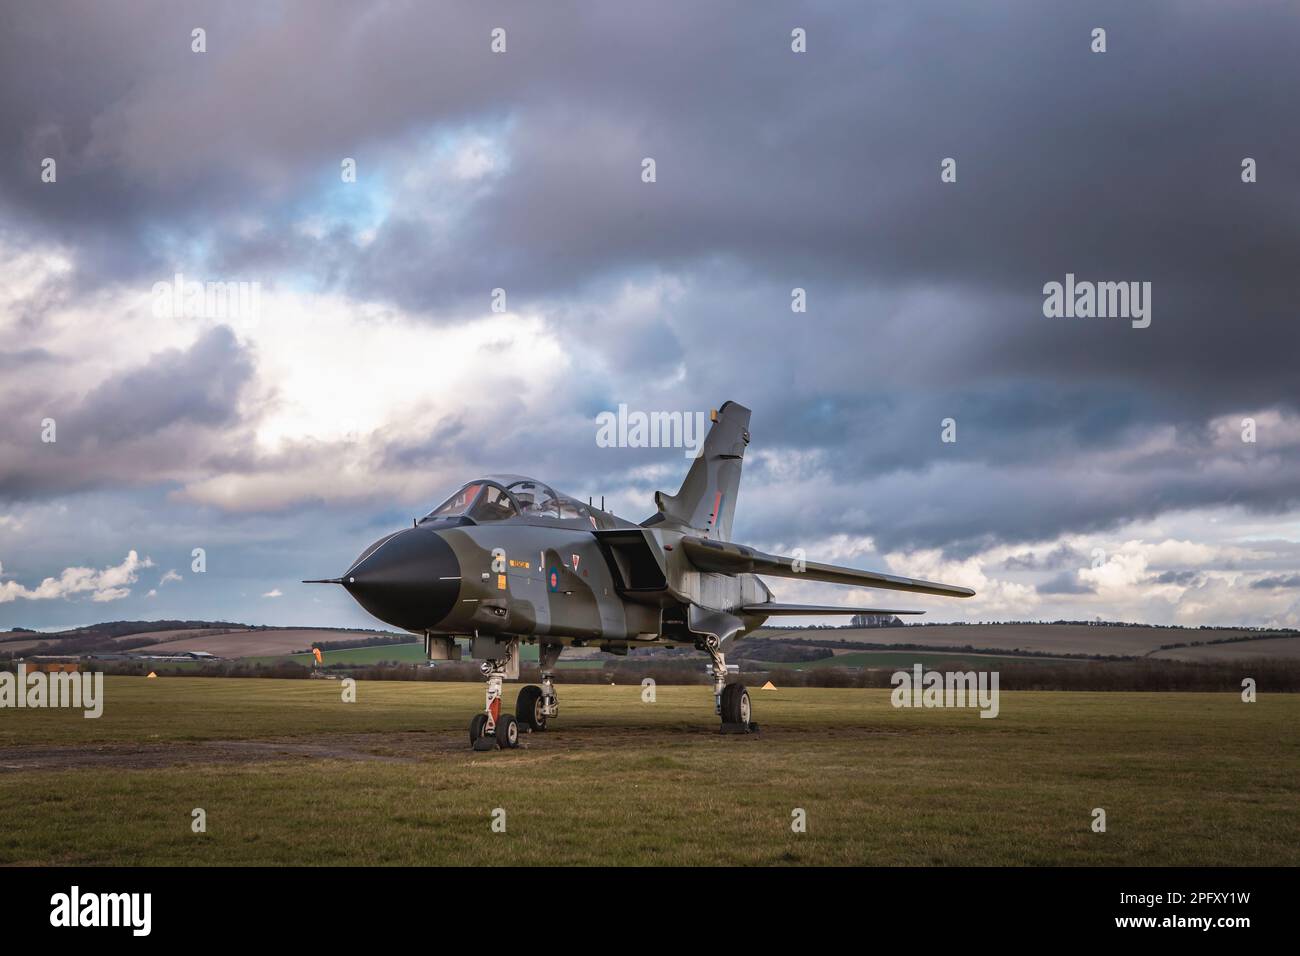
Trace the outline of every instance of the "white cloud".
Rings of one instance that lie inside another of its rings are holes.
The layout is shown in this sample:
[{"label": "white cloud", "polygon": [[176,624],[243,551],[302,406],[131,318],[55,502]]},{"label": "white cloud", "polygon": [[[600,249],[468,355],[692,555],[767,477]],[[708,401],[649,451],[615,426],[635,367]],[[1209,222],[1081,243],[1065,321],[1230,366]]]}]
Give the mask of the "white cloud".
[{"label": "white cloud", "polygon": [[469,136],[457,146],[451,164],[451,171],[456,178],[463,180],[477,180],[499,168],[503,160],[503,153],[499,144],[485,136]]},{"label": "white cloud", "polygon": [[985,566],[1001,562],[1001,549],[995,549],[995,553],[983,553],[958,561],[945,559],[938,549],[891,553],[884,555],[891,571],[911,577],[970,588],[976,591],[975,597],[961,599],[949,599],[946,603],[963,606],[952,608],[952,612],[967,618],[1014,617],[1031,615],[1041,603],[1037,590],[1029,585],[991,577],[985,571]]},{"label": "white cloud", "polygon": [[[279,509],[314,500],[341,502],[363,500],[425,501],[440,479],[422,467],[400,468],[384,461],[385,450],[393,445],[422,443],[450,422],[488,435],[501,427],[501,403],[482,400],[488,382],[510,382],[510,402],[522,407],[545,408],[571,377],[568,353],[541,317],[513,313],[469,317],[458,323],[434,326],[411,314],[337,297],[263,293],[264,318],[255,329],[239,330],[257,358],[260,398],[254,410],[252,453],[241,467],[188,479],[176,498],[236,511]],[[385,368],[383,376],[357,377],[358,369]],[[431,362],[450,354],[457,360],[437,364],[437,375],[430,374]],[[443,483],[456,483],[462,476],[443,476]]]},{"label": "white cloud", "polygon": [[[1202,510],[1131,523],[1114,533],[1068,534],[1049,540],[998,545],[960,559],[946,558],[940,549],[897,550],[881,555],[873,552],[871,538],[836,535],[801,543],[811,560],[895,573],[974,588],[975,598],[953,599],[871,589],[847,588],[790,579],[768,579],[780,601],[911,608],[928,612],[917,621],[980,620],[1117,620],[1161,624],[1292,627],[1300,625],[1300,591],[1291,587],[1251,588],[1252,582],[1290,576],[1300,570],[1300,541],[1284,537],[1282,525],[1218,510]],[[1064,577],[1084,587],[1061,594],[1055,586]],[[789,553],[793,544],[768,543],[767,549]],[[1267,530],[1274,533],[1268,540],[1249,540]],[[1022,560],[1008,569],[1003,565],[1012,556]],[[1199,530],[1205,539],[1197,541],[1188,535]],[[1098,566],[1094,567],[1094,552],[1100,550]]]},{"label": "white cloud", "polygon": [[[153,567],[153,563],[148,557],[140,558],[135,550],[131,550],[121,564],[100,570],[83,567],[67,567],[59,577],[46,577],[36,588],[28,588],[15,581],[0,581],[0,603],[8,603],[20,598],[28,600],[48,600],[90,593],[93,602],[109,602],[127,597],[130,593],[129,585],[135,583],[140,569]],[[0,564],[0,574],[4,570]]]},{"label": "white cloud", "polygon": [[283,593],[280,589],[276,588],[262,594],[262,598],[278,598],[283,596]]}]

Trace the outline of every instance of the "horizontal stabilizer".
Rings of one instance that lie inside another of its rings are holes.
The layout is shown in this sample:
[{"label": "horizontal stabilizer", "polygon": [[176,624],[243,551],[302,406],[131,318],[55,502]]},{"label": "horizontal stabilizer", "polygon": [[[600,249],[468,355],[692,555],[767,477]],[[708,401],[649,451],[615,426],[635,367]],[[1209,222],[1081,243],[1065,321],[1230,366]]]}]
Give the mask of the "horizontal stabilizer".
[{"label": "horizontal stabilizer", "polygon": [[806,605],[775,603],[761,603],[746,606],[741,610],[746,614],[777,616],[816,615],[836,615],[840,614],[855,615],[918,615],[926,612],[917,610],[889,609],[827,605]]},{"label": "horizontal stabilizer", "polygon": [[953,597],[971,597],[975,592],[968,588],[808,561],[787,556],[770,555],[742,545],[691,536],[683,536],[682,546],[693,565],[702,571],[730,574],[750,573],[864,587],[878,588]]}]

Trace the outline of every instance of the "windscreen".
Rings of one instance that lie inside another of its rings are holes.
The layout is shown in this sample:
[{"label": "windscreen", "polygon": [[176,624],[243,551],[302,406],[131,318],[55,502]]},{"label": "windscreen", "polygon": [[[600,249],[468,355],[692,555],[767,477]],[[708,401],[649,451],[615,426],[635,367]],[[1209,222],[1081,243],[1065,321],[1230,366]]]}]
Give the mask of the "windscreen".
[{"label": "windscreen", "polygon": [[477,522],[501,520],[520,514],[511,498],[502,488],[489,482],[477,481],[465,485],[437,508],[426,516],[424,520],[466,516]]}]

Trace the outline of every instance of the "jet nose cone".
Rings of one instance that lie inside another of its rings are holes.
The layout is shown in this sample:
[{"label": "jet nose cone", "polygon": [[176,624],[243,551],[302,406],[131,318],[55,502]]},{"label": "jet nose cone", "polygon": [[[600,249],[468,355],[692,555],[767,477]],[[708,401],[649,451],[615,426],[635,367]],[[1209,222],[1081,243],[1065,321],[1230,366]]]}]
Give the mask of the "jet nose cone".
[{"label": "jet nose cone", "polygon": [[460,568],[450,545],[435,531],[419,527],[402,530],[372,544],[342,577],[344,587],[364,609],[382,621],[406,630],[417,632],[436,627],[452,610],[460,588]]}]

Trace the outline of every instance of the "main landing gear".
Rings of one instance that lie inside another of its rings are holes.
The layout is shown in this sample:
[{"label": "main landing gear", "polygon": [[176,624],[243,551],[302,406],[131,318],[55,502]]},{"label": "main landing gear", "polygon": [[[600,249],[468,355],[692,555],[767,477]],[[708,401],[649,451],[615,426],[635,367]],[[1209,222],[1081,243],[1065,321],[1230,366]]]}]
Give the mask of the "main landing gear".
[{"label": "main landing gear", "polygon": [[720,648],[720,642],[715,636],[709,635],[700,646],[711,656],[714,685],[715,711],[721,718],[720,732],[726,734],[745,734],[759,731],[758,724],[752,720],[752,707],[749,692],[743,684],[736,683],[728,684],[725,657]]},{"label": "main landing gear", "polygon": [[519,724],[531,732],[544,732],[549,718],[558,717],[558,699],[554,684],[554,673],[563,645],[543,643],[538,647],[542,686],[528,685],[520,689],[516,705],[516,716]]}]

